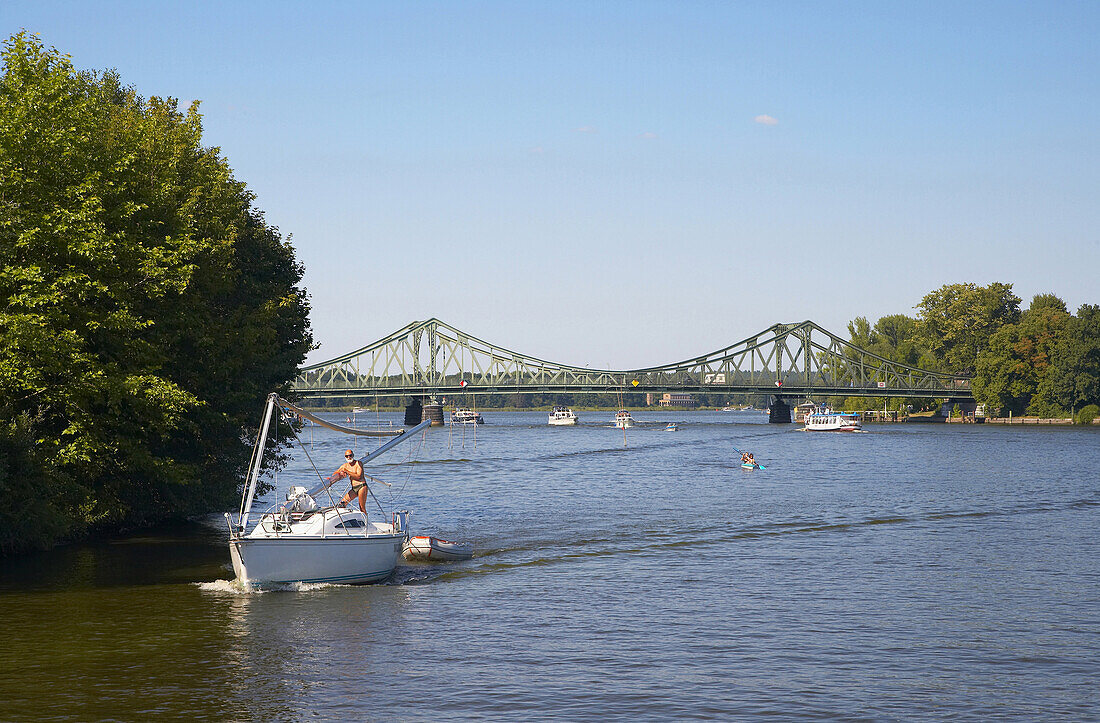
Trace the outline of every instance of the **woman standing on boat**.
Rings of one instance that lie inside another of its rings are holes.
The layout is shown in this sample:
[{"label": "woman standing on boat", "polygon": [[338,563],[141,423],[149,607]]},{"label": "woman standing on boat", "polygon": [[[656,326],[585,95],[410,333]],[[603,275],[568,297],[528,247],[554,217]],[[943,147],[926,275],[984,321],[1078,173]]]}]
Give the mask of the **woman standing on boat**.
[{"label": "woman standing on boat", "polygon": [[344,455],[346,462],[336,470],[330,478],[335,481],[347,477],[351,482],[351,488],[345,495],[341,501],[341,505],[345,505],[357,495],[360,508],[364,515],[366,514],[366,501],[369,489],[365,480],[362,463],[354,458],[354,452],[348,448]]}]

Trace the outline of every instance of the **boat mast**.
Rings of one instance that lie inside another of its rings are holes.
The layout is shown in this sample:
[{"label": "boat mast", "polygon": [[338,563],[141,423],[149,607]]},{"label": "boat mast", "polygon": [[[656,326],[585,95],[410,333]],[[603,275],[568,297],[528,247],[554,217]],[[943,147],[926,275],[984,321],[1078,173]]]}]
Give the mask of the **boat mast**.
[{"label": "boat mast", "polygon": [[242,531],[247,527],[248,517],[255,492],[271,420],[278,398],[277,393],[271,393],[268,397],[264,415],[249,471],[249,484],[242,499],[242,503],[239,515],[239,526]]}]

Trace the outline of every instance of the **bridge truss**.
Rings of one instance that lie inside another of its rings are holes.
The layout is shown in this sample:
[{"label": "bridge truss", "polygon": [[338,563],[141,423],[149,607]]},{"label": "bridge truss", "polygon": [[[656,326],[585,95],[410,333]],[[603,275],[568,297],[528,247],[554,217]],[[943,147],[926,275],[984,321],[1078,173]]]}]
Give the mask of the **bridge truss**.
[{"label": "bridge truss", "polygon": [[810,321],[793,324],[778,324],[727,347],[693,359],[657,367],[617,371],[576,367],[538,359],[483,341],[434,318],[414,322],[356,351],[302,369],[292,386],[301,398],[342,397],[379,397],[530,392],[563,393],[677,392],[703,394],[757,393],[809,398],[832,396],[914,397],[971,399],[969,376],[938,373],[900,364],[861,349]]}]

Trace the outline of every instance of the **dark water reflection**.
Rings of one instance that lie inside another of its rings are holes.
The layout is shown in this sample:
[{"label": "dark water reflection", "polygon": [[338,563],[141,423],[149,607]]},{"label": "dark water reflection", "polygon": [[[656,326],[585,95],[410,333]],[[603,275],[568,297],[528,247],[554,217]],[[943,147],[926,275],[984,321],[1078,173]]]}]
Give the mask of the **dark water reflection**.
[{"label": "dark water reflection", "polygon": [[[156,717],[223,720],[515,718],[632,719],[709,718],[1097,718],[1100,683],[1100,443],[1096,430],[877,426],[865,435],[807,434],[762,423],[762,416],[711,413],[637,414],[654,422],[627,433],[598,426],[593,412],[579,429],[545,427],[545,414],[493,414],[474,439],[436,430],[411,466],[381,465],[373,472],[395,486],[378,490],[381,504],[409,506],[415,530],[474,542],[480,554],[466,564],[403,566],[388,584],[240,593],[231,586],[223,521],[215,517],[192,526],[6,561],[0,580],[0,605],[9,632],[0,653],[3,720],[142,720]],[[311,454],[335,469],[344,440],[316,435]],[[745,471],[734,465],[731,446],[753,450],[768,470]],[[658,430],[670,418],[683,423],[677,434]]]}]

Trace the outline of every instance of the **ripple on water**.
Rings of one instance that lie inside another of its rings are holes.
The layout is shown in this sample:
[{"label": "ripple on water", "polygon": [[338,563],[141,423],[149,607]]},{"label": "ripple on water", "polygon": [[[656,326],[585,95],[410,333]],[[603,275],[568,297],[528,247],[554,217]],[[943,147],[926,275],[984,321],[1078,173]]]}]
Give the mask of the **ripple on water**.
[{"label": "ripple on water", "polygon": [[[645,429],[622,431],[590,427],[551,430],[540,413],[495,414],[464,448],[432,435],[410,474],[379,464],[396,489],[377,490],[384,506],[411,508],[414,533],[471,541],[478,554],[463,563],[402,564],[385,584],[365,586],[315,584],[248,590],[231,580],[222,522],[192,536],[120,545],[77,546],[6,566],[0,577],[8,635],[0,659],[4,717],[135,718],[152,715],[220,720],[326,718],[670,719],[691,718],[1096,718],[1097,622],[1100,618],[1100,438],[1094,430],[872,425],[860,436],[798,434],[794,428],[732,421],[733,414],[673,412],[664,417],[682,423],[675,439]],[[344,442],[317,430],[313,458],[338,461]],[[735,463],[733,447],[751,450],[768,468],[745,474]],[[313,471],[297,456],[281,477]]]}]

